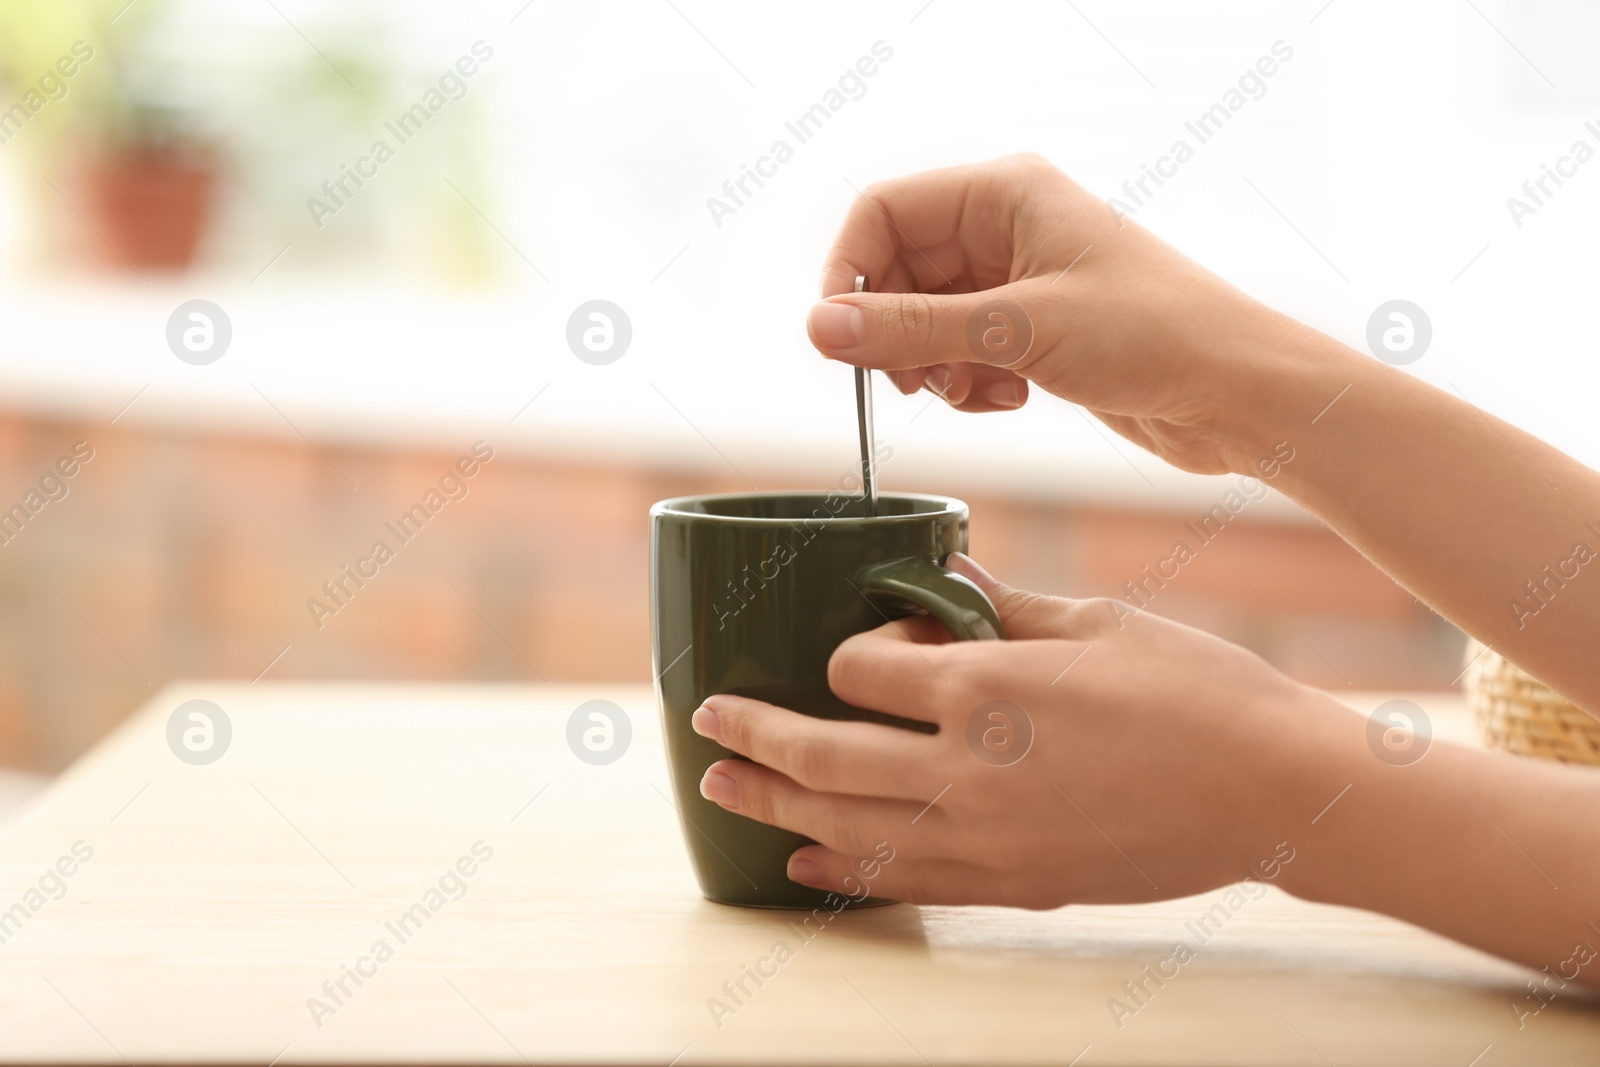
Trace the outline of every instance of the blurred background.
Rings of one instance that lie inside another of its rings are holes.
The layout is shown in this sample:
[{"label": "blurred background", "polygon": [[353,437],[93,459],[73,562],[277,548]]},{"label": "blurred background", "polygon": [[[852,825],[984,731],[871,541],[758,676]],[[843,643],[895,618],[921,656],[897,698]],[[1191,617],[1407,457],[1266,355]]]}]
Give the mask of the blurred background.
[{"label": "blurred background", "polygon": [[[1135,213],[1138,221],[1260,298],[1364,350],[1368,316],[1388,299],[1414,301],[1432,320],[1432,345],[1408,369],[1597,463],[1591,242],[1600,202],[1600,164],[1577,167],[1534,211],[1515,218],[1506,201],[1583,141],[1600,148],[1600,72],[1588,54],[1600,13],[1575,1],[1184,0],[753,5],[710,0],[635,0],[603,5],[276,0],[6,0],[0,7],[0,514],[0,705],[0,767],[56,772],[173,677],[649,681],[646,509],[654,499],[693,491],[834,487],[856,461],[851,373],[816,356],[802,330],[823,253],[856,192],[877,179],[1024,150],[1039,151],[1101,196],[1118,196],[1180,138],[1196,151]],[[1238,482],[1169,471],[1069,405],[1038,394],[1021,413],[966,417],[879,384],[884,488],[954,493],[971,503],[973,554],[1010,583],[1068,595],[1119,595]],[[1460,670],[1462,637],[1295,507],[1275,495],[1252,501],[1149,606],[1252,647],[1297,677],[1333,688],[1449,688]],[[578,358],[568,341],[568,318],[592,299],[621,308],[631,337],[607,363]],[[386,531],[480,442],[494,455],[403,545]],[[1203,145],[1185,126],[1230,95],[1241,104]],[[344,577],[382,538],[397,549],[361,586]],[[790,151],[734,199],[730,189],[782,140]],[[801,140],[789,126],[820,103],[826,113]],[[1278,57],[1272,76],[1241,82],[1265,55]]]}]

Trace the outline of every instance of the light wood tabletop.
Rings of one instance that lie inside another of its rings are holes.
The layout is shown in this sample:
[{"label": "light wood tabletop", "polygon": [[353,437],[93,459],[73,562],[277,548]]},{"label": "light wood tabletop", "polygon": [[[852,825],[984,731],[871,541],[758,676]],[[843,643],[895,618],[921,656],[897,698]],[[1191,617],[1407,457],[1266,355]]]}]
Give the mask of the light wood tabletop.
[{"label": "light wood tabletop", "polygon": [[[804,928],[801,914],[722,907],[699,897],[679,835],[650,690],[638,687],[189,684],[167,688],[39,797],[0,837],[0,1055],[6,1062],[185,1063],[496,1063],[1075,1064],[1594,1064],[1600,1057],[1600,1009],[1565,992],[1528,1017],[1527,972],[1390,919],[1296,901],[1273,888],[1254,898],[1220,892],[1156,905],[1072,907],[1046,912],[899,906],[846,912]],[[620,759],[593,766],[568,747],[569,716],[587,700],[610,700],[626,712],[632,737]],[[224,710],[232,735],[214,763],[188,763],[169,746],[169,719],[188,700],[208,700]],[[1413,695],[1444,737],[1467,733],[1457,700]],[[1169,962],[1179,941],[1193,954],[1180,968]],[[1387,694],[1348,698],[1368,711]]]}]

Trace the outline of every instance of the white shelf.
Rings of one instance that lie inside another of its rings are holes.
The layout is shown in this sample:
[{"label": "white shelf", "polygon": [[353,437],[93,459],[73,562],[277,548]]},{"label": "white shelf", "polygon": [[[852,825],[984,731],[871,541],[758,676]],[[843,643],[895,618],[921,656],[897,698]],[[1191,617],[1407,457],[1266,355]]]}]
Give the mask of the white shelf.
[{"label": "white shelf", "polygon": [[[78,420],[232,434],[261,434],[389,448],[460,447],[481,437],[509,453],[676,468],[737,479],[743,471],[768,486],[831,486],[855,469],[853,389],[848,369],[817,357],[803,340],[764,372],[741,376],[717,371],[716,360],[681,364],[635,320],[635,344],[621,362],[601,368],[578,362],[562,342],[564,322],[537,301],[509,296],[469,300],[367,291],[338,294],[217,292],[246,286],[187,284],[13,291],[0,300],[0,387],[11,407]],[[1036,391],[1024,412],[994,416],[954,414],[926,393],[903,398],[880,376],[877,387],[877,433],[895,452],[882,471],[884,485],[965,492],[998,490],[1035,498],[1108,502],[1159,508],[1210,505],[1237,479],[1200,478],[1171,470],[1065,403]],[[228,353],[211,365],[181,363],[165,345],[165,319],[178,304],[203,292],[228,310],[235,334]],[[1261,513],[1299,514],[1287,501],[1261,502]]]}]

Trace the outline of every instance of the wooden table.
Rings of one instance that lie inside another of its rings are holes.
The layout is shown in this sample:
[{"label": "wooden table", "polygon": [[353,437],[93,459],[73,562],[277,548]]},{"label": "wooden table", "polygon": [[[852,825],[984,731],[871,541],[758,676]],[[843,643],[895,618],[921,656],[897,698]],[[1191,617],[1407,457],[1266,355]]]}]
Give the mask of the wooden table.
[{"label": "wooden table", "polygon": [[[1296,901],[1274,890],[1237,911],[1178,974],[1118,1021],[1107,1004],[1184,938],[1211,898],[1132,907],[1075,907],[1050,913],[896,906],[841,915],[807,941],[792,914],[714,906],[696,893],[667,787],[653,700],[645,688],[205,684],[170,687],[81,761],[0,838],[0,910],[25,905],[0,947],[0,1060],[37,1062],[286,1064],[317,1062],[1040,1064],[1592,1064],[1600,1059],[1600,1010],[1562,995],[1518,1029],[1510,1004],[1523,1004],[1524,971],[1394,921]],[[568,715],[586,699],[610,699],[629,712],[631,748],[609,766],[582,763],[566,745]],[[186,699],[210,699],[226,710],[234,736],[221,759],[200,767],[180,761],[167,746],[167,718]],[[793,953],[719,1021],[707,1002],[735,1006],[726,989],[781,942]],[[1456,702],[1418,696],[1444,736],[1465,730]],[[334,1001],[343,966],[367,972]],[[65,856],[64,896],[46,875]],[[1383,697],[1353,698],[1368,710]]]}]

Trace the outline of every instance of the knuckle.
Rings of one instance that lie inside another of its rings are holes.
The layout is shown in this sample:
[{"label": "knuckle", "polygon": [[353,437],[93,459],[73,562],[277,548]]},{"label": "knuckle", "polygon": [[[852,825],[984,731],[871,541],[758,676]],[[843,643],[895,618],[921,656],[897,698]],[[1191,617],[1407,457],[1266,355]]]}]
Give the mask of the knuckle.
[{"label": "knuckle", "polygon": [[1097,597],[1068,602],[1064,608],[1074,628],[1091,633],[1105,633],[1121,628],[1122,615],[1132,611],[1125,603],[1107,597]]},{"label": "knuckle", "polygon": [[1059,598],[1033,591],[1014,589],[1007,589],[999,595],[1009,613],[1026,612],[1042,615],[1056,611],[1064,602]]},{"label": "knuckle", "polygon": [[926,345],[931,335],[933,312],[930,301],[923,294],[900,294],[899,299],[886,302],[881,306],[878,326],[883,341],[899,349],[910,350]]},{"label": "knuckle", "polygon": [[785,759],[785,769],[790,778],[802,786],[819,790],[824,788],[833,762],[823,742],[815,736],[802,736],[793,740],[786,746]]},{"label": "knuckle", "polygon": [[1003,618],[1010,620],[1009,629],[1036,633],[1056,629],[1066,618],[1073,602],[1064,598],[1012,587],[1001,587],[990,591],[991,598]]},{"label": "knuckle", "polygon": [[848,855],[857,855],[870,850],[865,842],[865,836],[861,829],[840,811],[830,808],[817,812],[814,817],[815,825],[804,831],[829,848]]},{"label": "knuckle", "polygon": [[824,296],[849,291],[848,283],[853,279],[856,269],[835,250],[829,256],[825,262],[819,278],[820,291]]},{"label": "knuckle", "polygon": [[[991,643],[982,641],[953,642],[940,648],[946,664],[945,671],[958,686],[964,690],[967,697],[984,694],[986,699],[1000,693],[1012,691],[1017,680],[1011,657],[996,656]],[[962,712],[969,712],[983,702],[969,700],[956,702]]]},{"label": "knuckle", "polygon": [[762,823],[781,824],[783,804],[762,775],[749,772],[736,775],[739,791],[737,812]]},{"label": "knuckle", "polygon": [[748,774],[739,784],[739,813],[769,825],[780,825],[786,829],[794,829],[794,800],[767,774]]},{"label": "knuckle", "polygon": [[751,746],[751,719],[741,708],[721,708],[718,712],[723,746],[736,752],[748,754]]},{"label": "knuckle", "polygon": [[1033,182],[1044,182],[1058,177],[1062,172],[1049,160],[1037,152],[1023,152],[1008,157],[1008,161],[1020,175]]},{"label": "knuckle", "polygon": [[847,639],[834,650],[828,661],[827,678],[830,690],[843,699],[849,700],[849,694],[864,665],[863,645],[854,639]]},{"label": "knuckle", "polygon": [[867,202],[867,206],[877,211],[887,212],[888,201],[901,179],[885,179],[872,182],[862,190],[861,198]]},{"label": "knuckle", "polygon": [[1019,707],[1033,702],[1021,683],[1025,680],[1018,677],[1015,663],[999,662],[991,660],[979,660],[969,676],[972,690],[982,698],[972,704],[973,712],[991,701],[999,701]]}]

